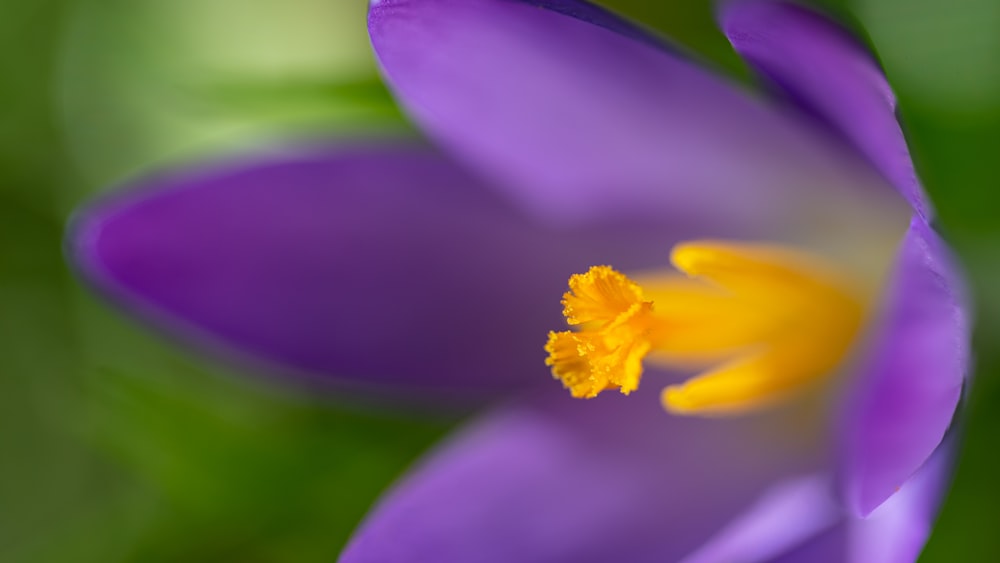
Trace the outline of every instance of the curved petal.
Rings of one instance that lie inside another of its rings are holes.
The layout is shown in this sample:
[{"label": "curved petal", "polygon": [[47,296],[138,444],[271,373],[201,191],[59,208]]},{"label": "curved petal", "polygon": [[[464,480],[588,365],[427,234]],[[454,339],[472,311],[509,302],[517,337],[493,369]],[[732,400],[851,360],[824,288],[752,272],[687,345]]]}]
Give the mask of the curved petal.
[{"label": "curved petal", "polygon": [[[853,563],[911,563],[919,558],[929,537],[950,477],[953,449],[950,442],[942,445],[919,471],[903,485],[899,492],[880,506],[866,518],[856,518],[844,514],[836,524],[778,557],[766,560],[775,563],[831,563],[847,561]],[[716,561],[736,561],[735,557],[714,559]]]},{"label": "curved petal", "polygon": [[767,560],[773,563],[834,563],[839,562],[862,563],[912,563],[917,561],[932,530],[949,476],[953,451],[950,445],[943,445],[926,465],[891,498],[874,511],[871,515],[863,519],[846,516],[834,526],[778,558]]},{"label": "curved petal", "polygon": [[919,218],[915,218],[902,246],[885,302],[880,326],[876,327],[871,349],[860,367],[846,408],[841,415],[842,477],[848,506],[863,517],[887,500],[928,458],[938,446],[950,425],[962,393],[964,379],[968,373],[970,330],[963,283],[947,249],[936,233]]},{"label": "curved petal", "polygon": [[817,462],[810,439],[798,441],[774,434],[782,429],[803,428],[784,418],[748,418],[735,425],[732,421],[669,417],[659,408],[654,385],[629,397],[606,395],[590,401],[573,400],[563,393],[499,409],[464,430],[403,479],[369,515],[340,559],[341,563],[473,562],[646,562],[679,561],[755,500],[758,494],[773,481],[814,469]]},{"label": "curved petal", "polygon": [[844,563],[849,560],[853,563],[875,563],[867,560],[854,562],[848,559],[848,544],[849,538],[845,525],[841,524],[825,530],[814,537],[779,556],[768,560],[768,563]]},{"label": "curved petal", "polygon": [[805,547],[817,543],[817,538],[826,537],[828,529],[839,523],[841,511],[833,491],[829,474],[822,473],[790,479],[771,488],[746,512],[735,519],[696,552],[684,558],[683,563],[715,563],[733,561],[775,561],[803,551],[811,553],[814,561],[828,560],[838,561],[833,555],[838,550],[822,541],[821,553],[830,553],[824,560],[814,549]]},{"label": "curved petal", "polygon": [[[802,120],[764,106],[689,62],[621,30],[626,24],[584,2],[569,0],[381,0],[372,4],[368,27],[378,59],[400,101],[429,133],[459,156],[494,177],[525,207],[551,221],[571,222],[626,210],[668,221],[706,217],[760,237],[781,239],[790,232],[811,231],[826,225],[843,234],[884,227],[888,207],[907,207],[856,152]],[[905,229],[905,219],[894,233],[897,238]]]},{"label": "curved petal", "polygon": [[796,478],[783,482],[769,490],[750,510],[739,517],[693,555],[684,559],[683,563],[712,563],[734,561],[768,561],[774,563],[820,563],[824,562],[881,563],[911,563],[917,560],[930,534],[949,477],[953,453],[951,443],[941,446],[927,463],[890,499],[864,519],[844,514],[833,492],[828,474],[819,474]]},{"label": "curved petal", "polygon": [[896,100],[889,84],[878,64],[864,46],[844,30],[819,14],[790,2],[775,0],[737,0],[726,5],[722,15],[722,25],[734,48],[767,79],[806,109],[836,129],[869,158],[884,176],[889,179],[922,217],[929,219],[932,211],[914,170],[905,139],[895,115]]},{"label": "curved petal", "polygon": [[945,442],[932,457],[895,495],[880,506],[868,518],[850,521],[850,561],[858,563],[876,562],[885,563],[909,563],[917,560],[929,537],[950,479],[954,451],[953,445]]},{"label": "curved petal", "polygon": [[562,325],[559,301],[569,274],[613,259],[630,267],[665,264],[671,239],[666,225],[590,226],[585,233],[562,233],[528,221],[480,182],[438,154],[424,148],[380,147],[345,149],[315,147],[241,160],[154,178],[80,213],[70,234],[69,249],[84,276],[134,310],[188,340],[215,344],[219,349],[297,372],[372,384],[390,384],[447,390],[503,388],[517,382],[549,380],[543,349],[546,331]]}]

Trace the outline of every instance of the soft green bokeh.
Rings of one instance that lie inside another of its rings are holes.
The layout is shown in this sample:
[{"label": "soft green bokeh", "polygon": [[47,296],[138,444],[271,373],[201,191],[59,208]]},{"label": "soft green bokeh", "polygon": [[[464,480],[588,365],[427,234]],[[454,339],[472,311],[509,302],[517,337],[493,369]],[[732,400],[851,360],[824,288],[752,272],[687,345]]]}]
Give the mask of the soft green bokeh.
[{"label": "soft green bokeh", "polygon": [[256,0],[250,3],[233,0],[78,0],[67,5],[57,69],[56,107],[71,154],[85,180],[102,187],[147,168],[234,150],[288,136],[371,135],[394,132],[404,125],[376,73],[373,58],[366,46],[365,3],[352,0]]},{"label": "soft green bokeh", "polygon": [[[187,354],[107,307],[72,278],[61,256],[62,228],[74,205],[142,171],[303,136],[342,137],[413,134],[378,80],[364,31],[365,0],[8,0],[0,4],[0,418],[0,562],[330,562],[375,497],[424,450],[454,424],[454,420],[384,409],[250,378]],[[940,223],[964,260],[977,301],[977,375],[963,419],[966,431],[955,483],[925,561],[1000,561],[1000,537],[994,530],[1000,498],[1000,458],[993,441],[1000,424],[1000,349],[996,345],[1000,321],[1000,233],[997,158],[1000,153],[1000,5],[994,0],[856,0],[852,3],[830,0],[822,4],[852,16],[866,29],[899,95],[902,117],[921,174],[940,212]],[[708,1],[608,0],[618,11],[672,36],[711,66],[748,81],[746,69],[716,30]]]},{"label": "soft green bokeh", "polygon": [[996,59],[1000,49],[1000,2],[987,0],[857,0],[857,12],[871,34],[880,55],[890,72],[897,88],[907,93],[912,103],[957,118],[964,117],[975,120],[980,114],[995,112],[1000,94],[1000,66]]}]

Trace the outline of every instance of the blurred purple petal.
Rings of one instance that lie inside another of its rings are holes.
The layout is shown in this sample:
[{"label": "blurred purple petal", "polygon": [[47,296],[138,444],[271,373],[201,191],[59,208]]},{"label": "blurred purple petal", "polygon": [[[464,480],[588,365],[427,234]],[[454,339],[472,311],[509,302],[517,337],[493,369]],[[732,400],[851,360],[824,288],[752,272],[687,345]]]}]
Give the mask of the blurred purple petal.
[{"label": "blurred purple petal", "polygon": [[616,33],[627,25],[584,2],[567,0],[534,2],[502,0],[382,0],[372,5],[368,21],[373,45],[391,87],[424,129],[456,154],[492,176],[529,209],[552,222],[570,222],[616,212],[654,216],[662,222],[708,218],[758,236],[774,237],[833,221],[845,233],[867,213],[881,213],[879,192],[894,202],[899,198],[855,152],[827,135],[754,100],[703,69],[629,33]]},{"label": "blurred purple petal", "polygon": [[569,274],[611,259],[642,267],[665,264],[671,239],[666,226],[590,226],[584,234],[558,233],[529,222],[480,182],[429,149],[396,148],[316,149],[262,157],[155,178],[81,213],[70,236],[71,251],[83,274],[106,292],[188,340],[209,343],[293,371],[366,383],[452,390],[503,388],[517,382],[548,382],[542,344],[546,331],[561,324],[559,300]]},{"label": "blurred purple petal", "polygon": [[546,563],[554,561],[592,562],[625,561],[632,563],[676,561],[695,550],[734,516],[752,504],[762,489],[783,478],[815,470],[818,463],[811,441],[783,439],[774,433],[801,427],[776,413],[740,421],[667,417],[659,406],[655,386],[649,385],[633,397],[607,396],[581,403],[562,394],[501,408],[473,424],[414,469],[371,512],[340,559],[341,563],[399,563],[433,561],[437,563]]},{"label": "blurred purple petal", "polygon": [[851,521],[851,560],[860,563],[871,562],[890,563],[910,563],[917,560],[929,537],[950,479],[954,451],[952,445],[946,441],[931,458],[895,495],[880,506],[867,519]]},{"label": "blurred purple petal", "polygon": [[772,487],[747,511],[728,524],[715,536],[694,553],[684,558],[682,563],[715,563],[729,561],[771,561],[784,554],[797,552],[803,544],[812,543],[828,529],[839,523],[841,512],[827,472],[787,480]]},{"label": "blurred purple petal", "polygon": [[906,142],[895,115],[895,97],[879,65],[863,45],[828,19],[795,4],[776,0],[738,0],[727,5],[722,16],[724,30],[735,48],[755,68],[804,107],[838,130],[854,145],[891,181],[923,218],[929,219],[931,209],[913,168]]},{"label": "blurred purple petal", "polygon": [[[938,449],[933,456],[895,495],[880,506],[867,519],[842,514],[836,523],[776,558],[750,557],[745,560],[767,561],[774,563],[873,563],[910,563],[917,561],[929,537],[948,483],[953,454],[951,444],[945,444]],[[831,511],[823,505],[831,499],[820,497],[815,499],[814,508],[828,515]],[[744,560],[740,557],[731,555],[711,559],[716,562]],[[816,514],[804,511],[801,517],[808,521],[816,521]],[[800,488],[810,483],[802,480],[792,483]],[[782,521],[786,526],[799,521],[788,518]],[[732,551],[741,556],[757,552]],[[807,499],[814,497],[805,489]],[[820,478],[815,484],[821,486],[823,482]],[[785,490],[794,493],[796,489]],[[760,530],[760,522],[755,525]]]},{"label": "blurred purple petal", "polygon": [[939,448],[931,459],[892,497],[875,510],[869,517],[861,519],[845,514],[839,523],[780,557],[769,561],[773,563],[910,563],[917,561],[929,537],[948,483],[953,452],[950,443]]},{"label": "blurred purple petal", "polygon": [[841,460],[846,498],[849,506],[859,515],[867,515],[892,495],[928,458],[938,446],[950,425],[961,396],[965,377],[968,373],[970,330],[964,299],[964,288],[947,249],[936,233],[919,218],[915,218],[902,246],[894,274],[885,299],[881,322],[871,340],[869,355],[859,368],[847,409],[841,414],[843,455]]},{"label": "blurred purple petal", "polygon": [[913,169],[905,140],[895,116],[895,97],[877,62],[857,40],[818,14],[786,1],[748,0],[729,3],[723,15],[724,28],[735,48],[764,75],[801,104],[834,127],[863,152],[912,204],[918,215],[903,246],[885,313],[885,323],[872,346],[873,358],[863,368],[858,383],[861,389],[844,421],[850,426],[845,435],[845,483],[850,504],[859,514],[867,514],[890,496],[934,451],[951,422],[967,369],[969,329],[963,306],[961,281],[942,242],[924,222],[932,212]]},{"label": "blurred purple petal", "polygon": [[874,561],[854,561],[848,558],[848,547],[849,537],[845,524],[841,523],[820,533],[781,555],[767,561],[771,563],[874,563]]}]

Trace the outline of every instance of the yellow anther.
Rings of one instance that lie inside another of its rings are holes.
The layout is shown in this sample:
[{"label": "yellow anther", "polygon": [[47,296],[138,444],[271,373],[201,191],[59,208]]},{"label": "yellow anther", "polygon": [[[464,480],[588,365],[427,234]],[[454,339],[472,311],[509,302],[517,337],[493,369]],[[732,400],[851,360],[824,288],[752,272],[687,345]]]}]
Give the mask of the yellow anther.
[{"label": "yellow anther", "polygon": [[566,293],[563,298],[564,314],[569,324],[580,326],[580,332],[551,332],[545,348],[548,354],[546,364],[552,367],[552,373],[576,398],[593,398],[606,389],[618,388],[626,396],[637,388],[642,372],[642,360],[652,346],[647,336],[652,307],[648,301],[644,301],[641,289],[625,276],[607,266],[594,266],[586,273],[572,276],[569,283],[571,291]]},{"label": "yellow anther", "polygon": [[564,294],[562,301],[564,309],[563,313],[569,325],[581,325],[587,323],[609,323],[614,321],[634,305],[642,301],[642,292],[639,286],[620,273],[608,266],[593,266],[588,272],[571,276],[569,283],[570,291]]},{"label": "yellow anther", "polygon": [[666,388],[661,396],[664,407],[672,413],[711,415],[737,413],[769,405],[833,374],[848,353],[863,322],[866,308],[853,284],[834,268],[817,257],[784,247],[738,243],[707,241],[677,245],[670,259],[679,272],[645,277],[640,285],[605,265],[570,278],[571,291],[563,297],[564,315],[577,332],[550,333],[547,364],[575,397],[594,397],[603,390],[617,388],[627,394],[638,386],[644,359],[666,367],[703,370],[701,374],[684,383]]}]

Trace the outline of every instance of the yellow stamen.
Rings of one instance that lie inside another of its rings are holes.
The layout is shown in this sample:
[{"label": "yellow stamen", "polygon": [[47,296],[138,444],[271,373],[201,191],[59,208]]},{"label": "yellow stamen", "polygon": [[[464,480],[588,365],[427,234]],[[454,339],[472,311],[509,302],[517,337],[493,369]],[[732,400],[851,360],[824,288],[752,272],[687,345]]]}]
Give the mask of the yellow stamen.
[{"label": "yellow stamen", "polygon": [[642,372],[642,360],[650,350],[647,325],[651,316],[651,303],[643,300],[641,289],[624,275],[606,266],[594,266],[586,273],[572,276],[569,282],[570,290],[563,297],[564,314],[569,324],[581,326],[581,332],[550,332],[546,350],[549,355],[545,363],[551,367],[554,377],[561,380],[575,398],[592,398],[605,389],[618,388],[626,395],[637,388]]},{"label": "yellow stamen", "polygon": [[661,396],[665,409],[678,414],[731,414],[762,407],[784,398],[831,375],[846,356],[864,320],[866,308],[855,287],[834,268],[814,256],[783,247],[741,243],[704,241],[677,245],[670,258],[679,272],[643,278],[641,286],[608,266],[598,266],[570,279],[570,291],[563,297],[564,317],[576,330],[550,334],[546,349],[553,373],[575,397],[590,398],[609,388],[628,394],[638,387],[644,359],[672,368],[700,368],[703,373],[682,384],[668,387]]}]

